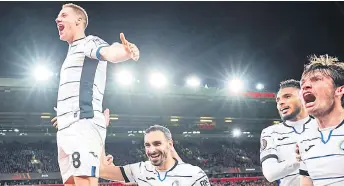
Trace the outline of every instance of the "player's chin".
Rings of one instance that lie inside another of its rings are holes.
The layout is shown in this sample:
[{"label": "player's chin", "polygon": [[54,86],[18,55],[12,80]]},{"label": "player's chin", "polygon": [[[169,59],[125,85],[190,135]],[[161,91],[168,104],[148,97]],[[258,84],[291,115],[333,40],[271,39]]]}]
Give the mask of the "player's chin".
[{"label": "player's chin", "polygon": [[162,161],[151,161],[152,165],[155,166],[161,166],[162,165]]},{"label": "player's chin", "polygon": [[150,161],[152,164],[152,165],[156,166],[160,166],[162,162],[160,158],[158,159],[150,159]]},{"label": "player's chin", "polygon": [[59,33],[60,40],[64,41],[68,41],[70,37],[69,36],[67,32],[67,30],[63,30],[65,31]]},{"label": "player's chin", "polygon": [[67,41],[67,38],[65,34],[61,34],[60,36],[60,40],[65,41]]},{"label": "player's chin", "polygon": [[306,109],[307,113],[311,115],[316,117],[320,115],[322,114],[320,113],[326,113],[328,109],[329,110],[331,109],[329,108],[323,108],[316,106],[318,105],[314,105],[310,107],[306,107]]},{"label": "player's chin", "polygon": [[287,114],[282,114],[281,117],[283,121],[284,119],[284,121],[293,119],[295,117],[293,113],[289,113]]}]

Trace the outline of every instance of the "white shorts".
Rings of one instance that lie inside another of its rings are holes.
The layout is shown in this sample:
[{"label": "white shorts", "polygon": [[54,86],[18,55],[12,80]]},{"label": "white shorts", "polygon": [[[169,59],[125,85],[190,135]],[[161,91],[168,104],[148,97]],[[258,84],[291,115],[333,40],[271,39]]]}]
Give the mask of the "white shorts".
[{"label": "white shorts", "polygon": [[100,159],[103,147],[105,143],[106,133],[106,128],[104,128],[95,124],[92,119],[83,119],[74,123],[67,128],[61,130],[57,132],[58,161],[62,178],[64,183],[72,176],[78,176],[99,177]]}]

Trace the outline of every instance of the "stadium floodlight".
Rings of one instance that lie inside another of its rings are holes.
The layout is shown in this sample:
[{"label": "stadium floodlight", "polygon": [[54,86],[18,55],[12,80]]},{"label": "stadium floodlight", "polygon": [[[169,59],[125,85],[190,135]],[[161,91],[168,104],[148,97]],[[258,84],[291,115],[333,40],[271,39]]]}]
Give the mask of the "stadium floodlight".
[{"label": "stadium floodlight", "polygon": [[263,90],[264,89],[264,85],[262,83],[258,83],[256,86],[256,89],[259,90]]},{"label": "stadium floodlight", "polygon": [[34,74],[33,74],[36,80],[41,81],[45,81],[49,79],[53,76],[53,73],[49,70],[43,66],[37,66],[34,71]]},{"label": "stadium floodlight", "polygon": [[167,84],[167,80],[165,76],[163,74],[159,73],[153,73],[150,78],[150,83],[153,87],[157,88],[161,88],[165,86]]},{"label": "stadium floodlight", "polygon": [[235,78],[231,80],[228,83],[228,87],[230,90],[231,91],[235,93],[237,93],[243,91],[244,87],[244,85],[243,81],[237,78]]},{"label": "stadium floodlight", "polygon": [[189,77],[186,81],[187,85],[191,87],[199,87],[201,83],[200,82],[199,78],[192,76],[193,77]]},{"label": "stadium floodlight", "polygon": [[120,72],[116,74],[116,79],[119,84],[127,86],[132,84],[133,83],[135,79],[133,75],[130,72],[126,71],[120,71]]},{"label": "stadium floodlight", "polygon": [[242,133],[240,129],[235,129],[232,131],[233,137],[240,137]]}]

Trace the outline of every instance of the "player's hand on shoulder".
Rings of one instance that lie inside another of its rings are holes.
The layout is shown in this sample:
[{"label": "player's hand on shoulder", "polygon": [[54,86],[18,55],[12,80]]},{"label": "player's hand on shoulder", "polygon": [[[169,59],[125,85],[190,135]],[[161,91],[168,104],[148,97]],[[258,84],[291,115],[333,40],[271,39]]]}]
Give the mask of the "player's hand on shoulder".
[{"label": "player's hand on shoulder", "polygon": [[104,114],[106,123],[106,127],[108,127],[110,123],[110,111],[107,107],[107,109],[105,109]]},{"label": "player's hand on shoulder", "polygon": [[55,127],[57,130],[58,128],[58,126],[57,117],[54,117],[51,121],[51,122],[54,128]]},{"label": "player's hand on shoulder", "polygon": [[296,144],[296,148],[295,151],[296,155],[296,159],[299,163],[300,162],[302,161],[300,153],[298,144]]},{"label": "player's hand on shoulder", "polygon": [[105,162],[103,162],[107,165],[114,165],[113,160],[113,156],[110,154],[108,154],[105,159]]},{"label": "player's hand on shoulder", "polygon": [[[58,123],[56,115],[51,121],[51,122],[54,128],[55,127],[57,130],[58,128]],[[57,112],[57,108],[55,107],[54,106],[54,111]]]},{"label": "player's hand on shoulder", "polygon": [[120,39],[127,52],[130,56],[130,58],[134,60],[134,61],[138,61],[140,57],[140,52],[138,48],[135,44],[131,43],[127,40],[126,39],[123,33],[120,33]]}]

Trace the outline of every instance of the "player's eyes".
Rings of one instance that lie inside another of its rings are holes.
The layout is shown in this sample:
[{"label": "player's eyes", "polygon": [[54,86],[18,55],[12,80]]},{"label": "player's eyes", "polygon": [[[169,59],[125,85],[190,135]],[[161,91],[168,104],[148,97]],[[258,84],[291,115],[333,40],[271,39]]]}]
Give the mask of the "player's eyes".
[{"label": "player's eyes", "polygon": [[322,79],[322,77],[316,76],[318,77],[313,77],[311,80],[314,82],[321,81]]}]

